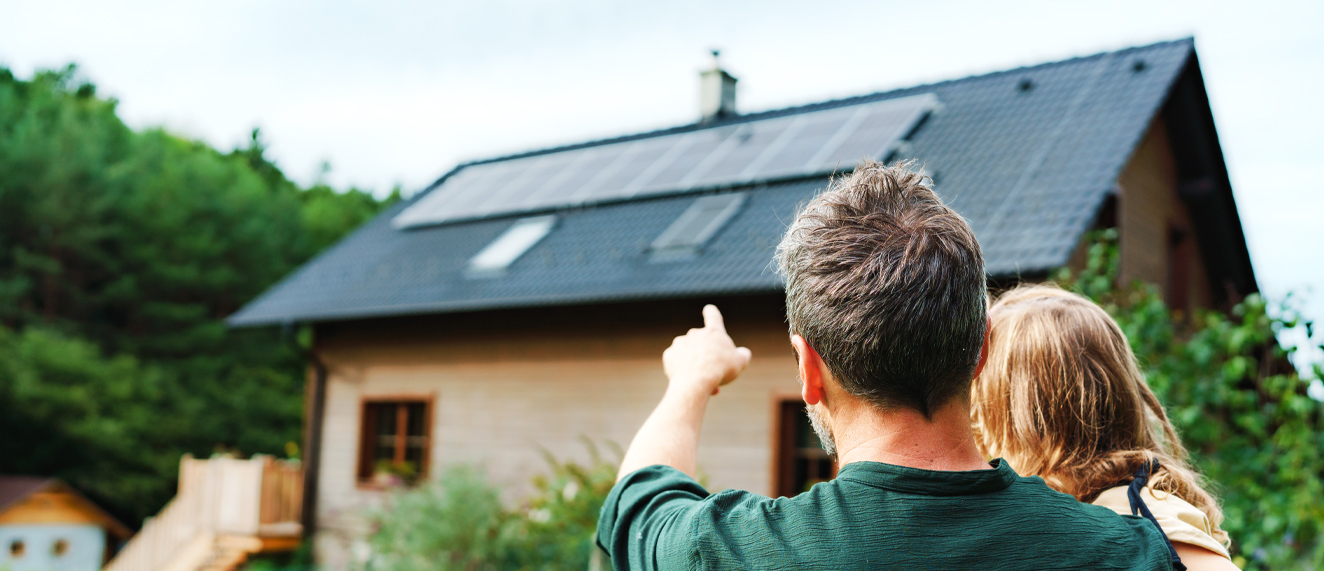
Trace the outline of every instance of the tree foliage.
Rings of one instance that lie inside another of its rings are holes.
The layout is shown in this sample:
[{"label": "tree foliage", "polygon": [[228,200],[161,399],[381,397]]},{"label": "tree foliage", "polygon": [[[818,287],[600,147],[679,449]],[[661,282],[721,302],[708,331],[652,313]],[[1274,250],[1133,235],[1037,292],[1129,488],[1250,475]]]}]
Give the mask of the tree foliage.
[{"label": "tree foliage", "polygon": [[162,484],[160,475],[177,469],[178,460],[153,453],[181,423],[181,418],[171,414],[172,387],[162,370],[145,365],[127,354],[105,360],[96,345],[33,326],[19,334],[0,328],[0,412],[0,453],[7,465],[21,462],[26,473],[59,474],[71,465],[81,467],[77,478],[69,478],[86,493],[103,498],[151,498]]},{"label": "tree foliage", "polygon": [[[1153,286],[1139,283],[1115,288],[1118,261],[1117,232],[1104,230],[1095,236],[1086,268],[1075,277],[1064,271],[1058,277],[1065,284],[1101,304],[1120,323],[1146,373],[1148,381],[1166,407],[1193,460],[1221,500],[1236,562],[1245,569],[1324,568],[1324,457],[1324,404],[1308,396],[1309,381],[1290,366],[1290,359],[1299,347],[1279,345],[1276,334],[1285,329],[1304,327],[1307,339],[1316,339],[1314,326],[1289,305],[1270,306],[1260,295],[1251,295],[1226,313],[1205,310],[1189,320],[1175,318]],[[1321,377],[1319,365],[1313,365],[1312,379]]]},{"label": "tree foliage", "polygon": [[27,82],[0,67],[0,328],[0,407],[0,417],[31,436],[12,453],[0,456],[0,472],[58,476],[77,486],[131,525],[158,510],[173,494],[179,456],[187,451],[205,457],[217,449],[277,453],[299,438],[303,368],[297,351],[274,330],[230,331],[222,319],[313,255],[379,211],[383,203],[361,191],[335,192],[322,185],[302,190],[269,161],[257,130],[248,147],[225,153],[159,129],[131,130],[117,117],[115,100],[100,98],[71,65],[63,70],[39,72]]}]

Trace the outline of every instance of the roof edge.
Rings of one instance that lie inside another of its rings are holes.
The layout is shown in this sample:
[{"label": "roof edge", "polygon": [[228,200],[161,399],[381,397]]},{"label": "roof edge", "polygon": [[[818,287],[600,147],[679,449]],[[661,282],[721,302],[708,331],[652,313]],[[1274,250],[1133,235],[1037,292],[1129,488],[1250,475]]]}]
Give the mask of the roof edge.
[{"label": "roof edge", "polygon": [[[587,296],[567,296],[552,298],[506,298],[484,299],[463,303],[443,303],[400,305],[382,305],[343,312],[323,312],[319,314],[307,314],[299,319],[290,320],[274,318],[243,318],[239,313],[227,319],[227,325],[237,328],[251,328],[281,326],[294,323],[309,324],[352,321],[412,315],[440,315],[510,309],[583,305],[587,306],[605,303],[677,300],[708,296],[737,296],[774,294],[784,292],[783,286],[778,284],[769,286],[752,286],[728,289],[697,290],[673,293],[655,293],[643,292],[631,294]],[[1061,264],[1043,267],[1022,267],[988,275],[988,280],[1006,280],[1028,275],[1044,275]]]},{"label": "roof edge", "polygon": [[325,312],[321,315],[310,315],[305,318],[294,321],[275,319],[252,319],[226,320],[231,327],[262,327],[280,325],[288,323],[321,323],[426,314],[439,315],[505,309],[585,305],[596,305],[604,303],[682,299],[707,296],[738,296],[776,293],[782,291],[781,285],[766,287],[752,286],[727,289],[699,290],[674,293],[657,293],[641,292],[632,294],[581,296],[568,296],[549,298],[505,298],[483,299],[465,303],[444,303],[378,306],[339,313]]}]

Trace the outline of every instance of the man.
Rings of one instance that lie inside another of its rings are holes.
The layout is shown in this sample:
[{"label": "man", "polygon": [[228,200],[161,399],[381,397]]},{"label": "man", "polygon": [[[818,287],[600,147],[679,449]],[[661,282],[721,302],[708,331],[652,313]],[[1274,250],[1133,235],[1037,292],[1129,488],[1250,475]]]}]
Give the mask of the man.
[{"label": "man", "polygon": [[837,477],[795,497],[773,499],[734,489],[711,495],[694,480],[699,435],[707,400],[748,366],[751,352],[732,343],[715,306],[704,308],[705,327],[677,338],[662,357],[669,383],[665,396],[631,443],[599,520],[598,541],[617,569],[1172,569],[1163,535],[1143,518],[1122,516],[1053,491],[1037,478],[1020,478],[1001,460],[986,461],[976,449],[969,413],[970,384],[984,362],[988,320],[984,266],[980,249],[967,223],[943,203],[907,165],[889,167],[867,161],[810,202],[792,224],[777,252],[786,283],[787,310],[802,391],[814,429],[841,467]]}]

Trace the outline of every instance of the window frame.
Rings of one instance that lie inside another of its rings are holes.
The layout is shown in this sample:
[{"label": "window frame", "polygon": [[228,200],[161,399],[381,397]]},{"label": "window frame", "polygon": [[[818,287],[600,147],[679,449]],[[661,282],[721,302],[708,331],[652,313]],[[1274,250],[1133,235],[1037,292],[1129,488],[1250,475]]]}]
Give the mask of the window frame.
[{"label": "window frame", "polygon": [[519,218],[468,260],[465,267],[465,276],[470,277],[492,277],[502,275],[515,263],[546,238],[555,228],[558,222],[558,216],[554,214]]},{"label": "window frame", "polygon": [[[792,396],[788,395],[778,395],[773,398],[772,411],[771,443],[773,448],[772,461],[772,492],[769,497],[792,497],[802,492],[792,490],[795,477],[794,463],[797,459],[797,451],[796,441],[800,427],[788,424],[788,416],[799,418],[803,415],[804,403],[801,395]],[[830,480],[835,478],[840,467],[837,460],[832,460],[826,480]]]},{"label": "window frame", "polygon": [[[394,404],[401,406],[423,404],[423,443],[420,463],[416,480],[411,485],[425,481],[430,474],[431,450],[433,442],[435,394],[399,394],[362,395],[358,409],[358,438],[354,478],[358,488],[377,490],[384,489],[383,485],[373,480],[374,474],[372,465],[376,447],[376,436],[372,433],[373,427],[368,425],[369,407],[373,405]],[[396,454],[397,459],[405,455],[407,447],[408,430],[398,430],[408,426],[408,415],[397,415]]]}]

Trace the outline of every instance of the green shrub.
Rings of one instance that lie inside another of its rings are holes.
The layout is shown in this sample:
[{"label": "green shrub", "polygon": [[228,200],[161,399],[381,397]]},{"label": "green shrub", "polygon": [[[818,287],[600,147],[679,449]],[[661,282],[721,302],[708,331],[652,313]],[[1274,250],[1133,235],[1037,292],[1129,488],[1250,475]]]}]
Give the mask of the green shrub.
[{"label": "green shrub", "polygon": [[618,463],[604,461],[596,447],[586,439],[592,462],[586,466],[570,462],[559,462],[549,454],[544,454],[551,468],[550,474],[534,477],[535,494],[517,514],[516,524],[512,529],[512,538],[519,554],[517,569],[545,571],[564,569],[586,570],[590,558],[597,549],[594,540],[600,510],[616,479]]},{"label": "green shrub", "polygon": [[499,564],[506,550],[505,528],[510,516],[503,511],[498,492],[477,469],[462,464],[447,469],[434,481],[420,487],[395,494],[389,499],[387,508],[372,517],[376,530],[369,538],[371,554],[366,568],[376,571],[471,571],[503,568]]},{"label": "green shrub", "polygon": [[369,537],[370,556],[363,568],[367,571],[476,571],[499,570],[543,571],[587,569],[595,548],[593,541],[599,511],[615,480],[616,465],[602,459],[595,446],[588,442],[591,460],[588,465],[558,461],[547,453],[551,473],[534,477],[535,494],[517,509],[504,509],[499,498],[499,490],[475,467],[458,465],[446,469],[433,481],[416,488],[402,490],[392,495],[384,509],[370,516],[375,530]]}]

